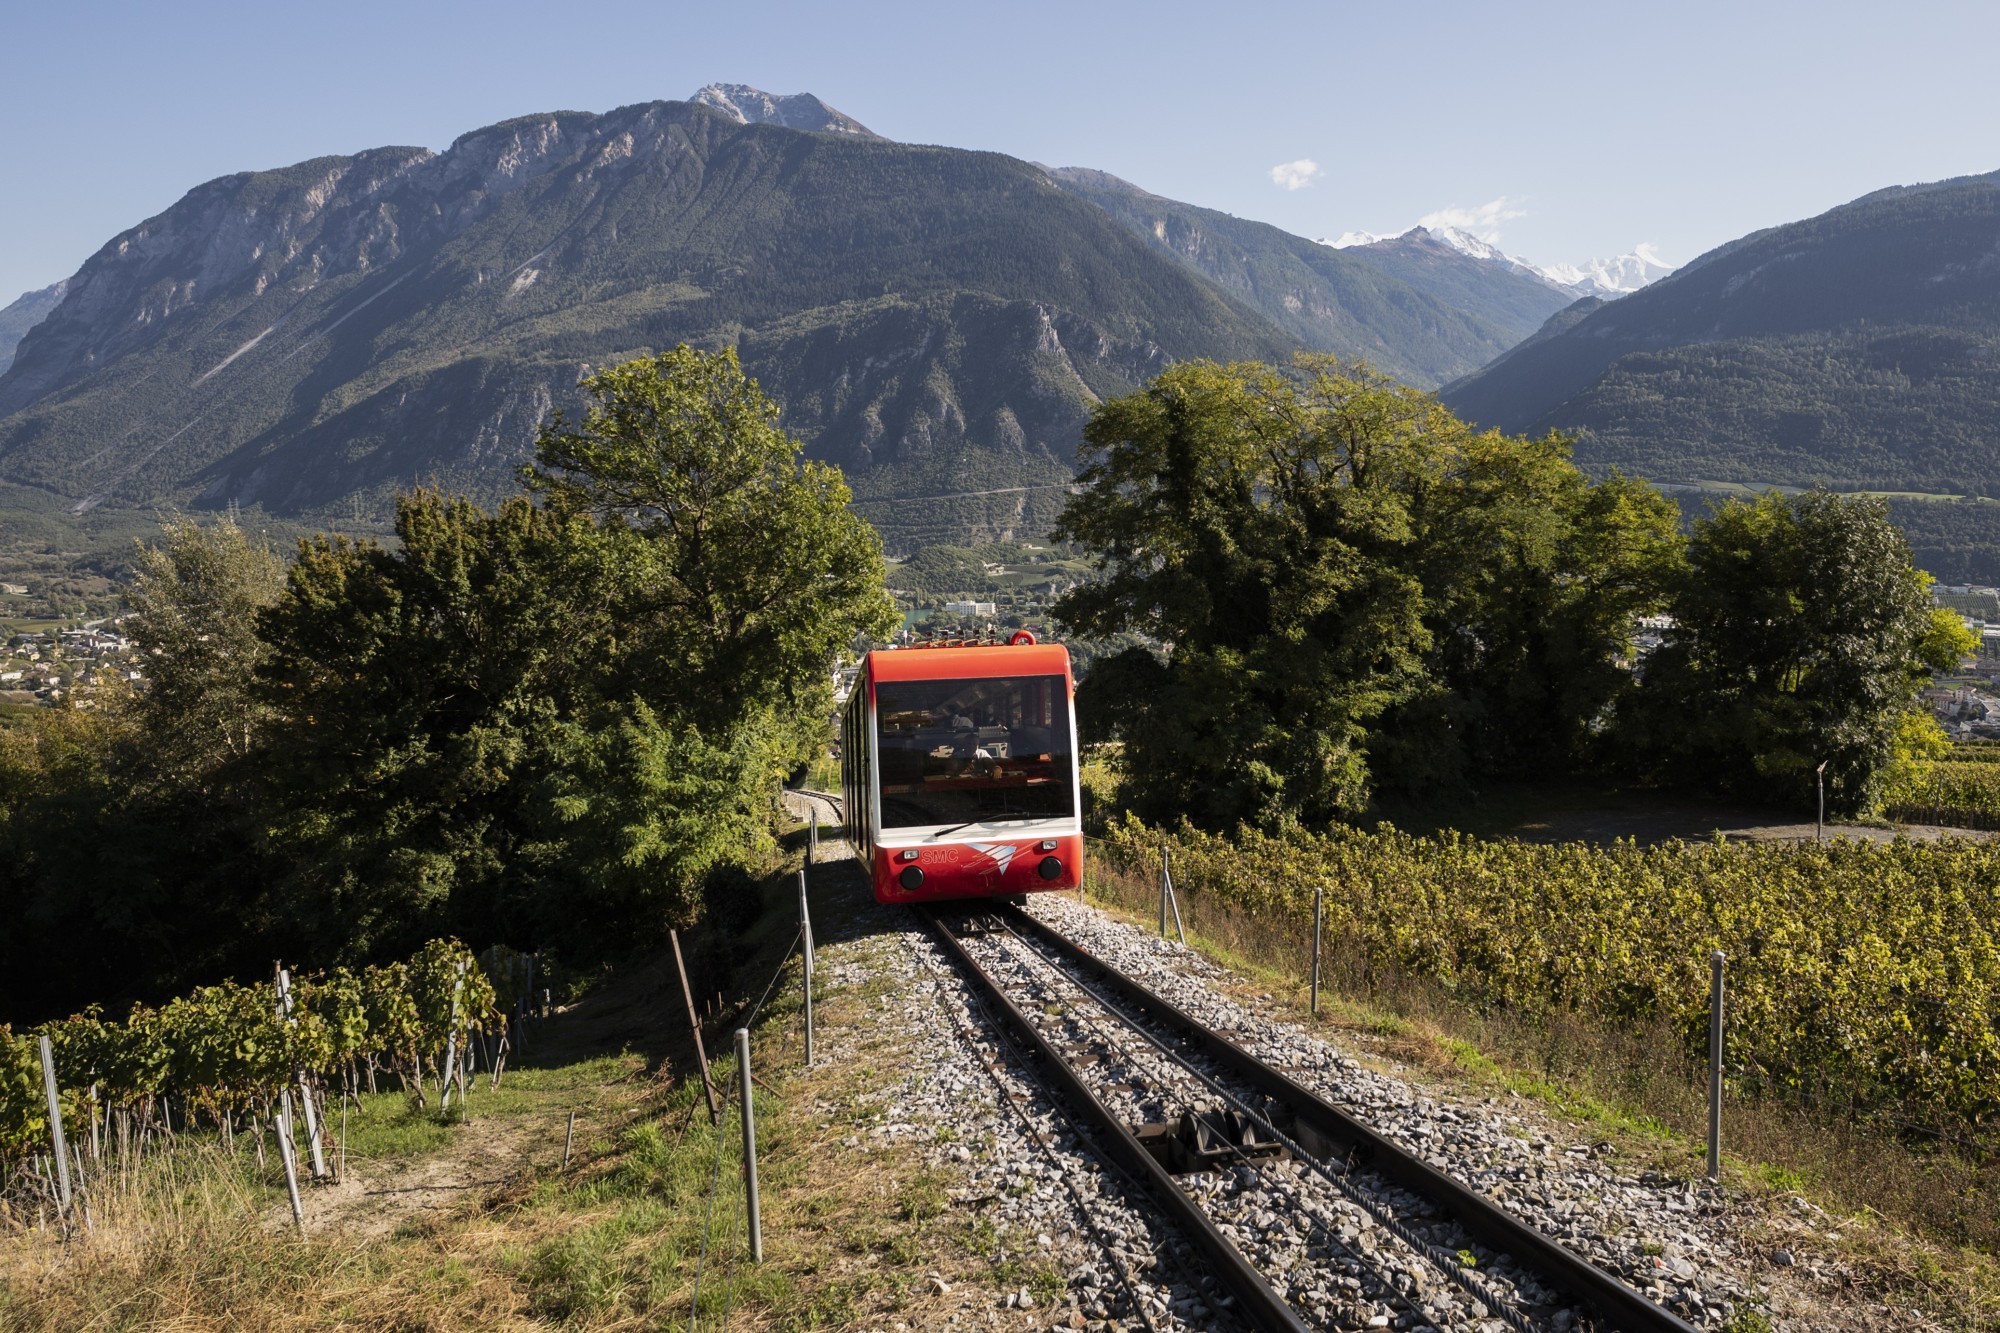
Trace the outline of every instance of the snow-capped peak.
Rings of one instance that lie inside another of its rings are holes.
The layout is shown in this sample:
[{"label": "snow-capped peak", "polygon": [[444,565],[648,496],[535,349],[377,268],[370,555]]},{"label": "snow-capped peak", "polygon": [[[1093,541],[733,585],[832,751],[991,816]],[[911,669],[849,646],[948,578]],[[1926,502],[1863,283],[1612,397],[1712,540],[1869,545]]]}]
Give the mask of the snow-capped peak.
[{"label": "snow-capped peak", "polygon": [[1454,227],[1444,226],[1428,230],[1431,236],[1454,249],[1473,258],[1522,265],[1525,261],[1520,261],[1503,253],[1490,243],[1475,235]]},{"label": "snow-capped peak", "polygon": [[879,137],[858,122],[809,93],[775,95],[747,85],[715,83],[698,90],[689,100],[709,107],[740,123],[748,124],[767,123],[794,129],[870,137]]},{"label": "snow-capped peak", "polygon": [[1542,271],[1555,280],[1586,294],[1606,296],[1622,294],[1637,290],[1673,271],[1673,266],[1666,264],[1649,244],[1642,243],[1631,252],[1608,259],[1592,259],[1581,265],[1560,264],[1549,266]]},{"label": "snow-capped peak", "polygon": [[1632,252],[1607,259],[1592,259],[1580,264],[1539,265],[1502,251],[1490,241],[1465,230],[1449,226],[1426,227],[1419,225],[1392,236],[1354,230],[1319,242],[1337,249],[1362,248],[1401,242],[1438,244],[1479,261],[1496,264],[1575,296],[1614,297],[1632,292],[1672,272],[1674,267],[1663,260],[1649,243],[1640,243]]}]

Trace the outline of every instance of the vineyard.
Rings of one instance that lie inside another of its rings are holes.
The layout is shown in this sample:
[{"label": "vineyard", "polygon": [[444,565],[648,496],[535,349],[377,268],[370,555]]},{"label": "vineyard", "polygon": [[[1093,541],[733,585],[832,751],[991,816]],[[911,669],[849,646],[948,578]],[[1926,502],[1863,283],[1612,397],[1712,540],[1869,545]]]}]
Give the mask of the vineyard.
[{"label": "vineyard", "polygon": [[1889,818],[1905,822],[1938,824],[1979,829],[2000,829],[2000,745],[1964,743],[1954,745],[1948,758],[1912,766],[1912,770],[1893,781],[1885,795],[1883,809]]},{"label": "vineyard", "polygon": [[[252,986],[232,982],[198,989],[157,1008],[137,1006],[122,1020],[107,1020],[97,1008],[19,1035],[0,1024],[0,1207],[36,1209],[61,1204],[68,1174],[87,1177],[86,1163],[125,1162],[177,1137],[210,1132],[227,1146],[247,1131],[261,1161],[267,1131],[275,1134],[289,1169],[299,1128],[313,1177],[333,1177],[340,1156],[326,1111],[327,1099],[377,1091],[386,1075],[420,1108],[462,1106],[476,1062],[482,1063],[496,1085],[529,1002],[533,959],[496,948],[477,959],[456,940],[436,940],[402,963],[296,977],[280,971],[271,984]],[[41,1039],[48,1039],[67,1160],[57,1165]]]},{"label": "vineyard", "polygon": [[1165,846],[1182,891],[1213,897],[1251,915],[1308,928],[1316,889],[1324,892],[1327,938],[1364,970],[1422,976],[1469,1004],[1544,1016],[1567,1014],[1614,1025],[1666,1024],[1692,1056],[1705,1050],[1709,953],[1720,948],[1730,961],[1728,1065],[1738,1083],[1813,1104],[1964,1130],[2000,1116],[2000,848],[1970,842],[1781,844],[1548,845],[1362,831],[1163,835],[1129,822],[1101,846],[1113,867],[1154,877]]}]

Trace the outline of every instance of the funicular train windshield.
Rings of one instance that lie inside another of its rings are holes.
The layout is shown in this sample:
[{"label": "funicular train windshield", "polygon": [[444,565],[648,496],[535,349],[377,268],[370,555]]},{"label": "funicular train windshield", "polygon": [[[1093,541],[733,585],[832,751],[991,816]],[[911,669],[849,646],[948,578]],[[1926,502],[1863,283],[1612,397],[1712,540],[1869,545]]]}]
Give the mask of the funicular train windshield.
[{"label": "funicular train windshield", "polygon": [[1072,817],[1076,814],[1072,779],[1074,749],[1065,677],[1059,674],[962,679],[881,681],[876,684],[881,826],[888,829],[951,825],[992,818]]}]

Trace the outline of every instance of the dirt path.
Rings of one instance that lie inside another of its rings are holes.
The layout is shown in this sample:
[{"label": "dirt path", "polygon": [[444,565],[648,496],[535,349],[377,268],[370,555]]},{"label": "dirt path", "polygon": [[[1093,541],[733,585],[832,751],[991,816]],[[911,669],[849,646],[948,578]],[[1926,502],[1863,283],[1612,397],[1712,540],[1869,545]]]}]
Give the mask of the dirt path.
[{"label": "dirt path", "polygon": [[[1604,789],[1519,784],[1495,786],[1464,807],[1391,809],[1389,821],[1413,833],[1434,833],[1452,828],[1481,838],[1513,838],[1536,843],[1575,842],[1601,843],[1630,839],[1646,846],[1672,840],[1703,842],[1717,835],[1736,842],[1811,842],[1816,836],[1815,824],[1782,810],[1745,808],[1669,791]],[[1991,832],[1916,824],[1877,827],[1853,824],[1827,824],[1823,837],[1886,842],[1900,836],[1926,842],[1948,837],[1984,842],[1997,836]]]},{"label": "dirt path", "polygon": [[[411,1219],[427,1213],[445,1213],[516,1180],[533,1164],[550,1164],[560,1159],[567,1113],[549,1112],[483,1119],[476,1118],[453,1129],[449,1144],[413,1158],[392,1160],[379,1165],[349,1160],[345,1179],[340,1184],[302,1189],[308,1234],[339,1230],[367,1240],[390,1234]],[[289,1204],[280,1204],[272,1218],[274,1225],[290,1226]]]},{"label": "dirt path", "polygon": [[[1746,813],[1721,807],[1668,805],[1651,810],[1570,810],[1526,819],[1508,831],[1508,835],[1532,842],[1586,841],[1599,843],[1628,838],[1647,845],[1675,839],[1703,842],[1718,833],[1728,841],[1757,842],[1812,842],[1817,834],[1812,822],[1778,822],[1757,813]],[[1928,825],[1875,826],[1830,824],[1823,830],[1824,837],[1886,842],[1902,836],[1918,841],[1934,841],[1948,836],[1983,842],[1993,838],[1993,833]]]}]

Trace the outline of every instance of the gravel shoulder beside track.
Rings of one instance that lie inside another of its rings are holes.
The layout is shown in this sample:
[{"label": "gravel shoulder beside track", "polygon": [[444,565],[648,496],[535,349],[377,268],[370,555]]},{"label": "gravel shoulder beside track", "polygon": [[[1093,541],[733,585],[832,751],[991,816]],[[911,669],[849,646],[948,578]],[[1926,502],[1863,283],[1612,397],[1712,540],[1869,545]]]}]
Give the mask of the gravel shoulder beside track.
[{"label": "gravel shoulder beside track", "polygon": [[1166,942],[1063,895],[1031,898],[1030,910],[1097,955],[1322,1095],[1589,1257],[1700,1327],[1756,1327],[1755,1315],[1767,1315],[1774,1329],[1897,1330],[1942,1328],[1916,1311],[1885,1306],[1861,1291],[1837,1257],[1838,1223],[1801,1199],[1777,1194],[1743,1198],[1703,1181],[1621,1169],[1615,1145],[1523,1098],[1470,1095],[1405,1071],[1373,1069],[1352,1053],[1294,1023],[1250,983],[1187,948]]},{"label": "gravel shoulder beside track", "polygon": [[[951,1205],[982,1236],[994,1272],[1018,1275],[979,1293],[943,1290],[929,1311],[945,1310],[945,1327],[1129,1329],[1233,1330],[1239,1327],[1214,1300],[1212,1280],[1194,1267],[1187,1244],[1154,1217],[1150,1202],[1095,1153],[993,1029],[961,977],[912,914],[870,907],[859,940],[822,948],[817,984],[826,989],[867,985],[877,989],[874,1028],[899,1027],[903,1057],[899,1080],[881,1087],[868,1116],[842,1146],[860,1149],[870,1140],[906,1140],[921,1145],[928,1162],[953,1176]],[[822,1039],[821,1059],[841,1060],[848,1035],[829,1030]]]}]

